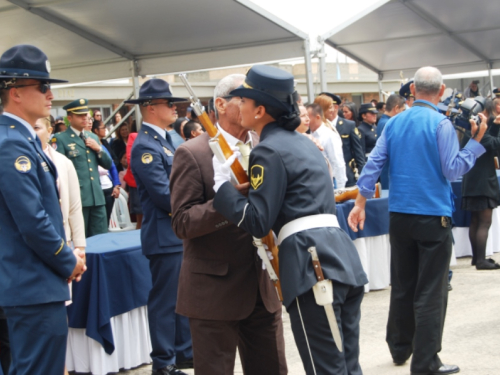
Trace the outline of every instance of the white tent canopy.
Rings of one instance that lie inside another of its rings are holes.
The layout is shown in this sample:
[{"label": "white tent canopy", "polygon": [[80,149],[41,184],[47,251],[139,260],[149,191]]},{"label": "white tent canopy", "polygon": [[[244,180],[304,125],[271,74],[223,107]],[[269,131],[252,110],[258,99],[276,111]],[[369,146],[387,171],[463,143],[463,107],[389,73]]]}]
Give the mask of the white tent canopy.
[{"label": "white tent canopy", "polygon": [[309,41],[307,35],[247,0],[144,0],[140,1],[106,0],[0,0],[0,22],[3,31],[0,45],[2,52],[16,44],[34,44],[48,55],[52,65],[51,76],[68,80],[73,83],[166,73],[172,73],[290,58],[305,57],[309,60]]},{"label": "white tent canopy", "polygon": [[500,50],[497,45],[500,38],[500,25],[494,2],[483,0],[382,0],[339,27],[321,36],[320,40],[379,74],[379,78],[386,80],[399,79],[401,70],[406,78],[412,77],[419,67],[431,65],[440,69],[443,74],[449,74],[500,68]]}]

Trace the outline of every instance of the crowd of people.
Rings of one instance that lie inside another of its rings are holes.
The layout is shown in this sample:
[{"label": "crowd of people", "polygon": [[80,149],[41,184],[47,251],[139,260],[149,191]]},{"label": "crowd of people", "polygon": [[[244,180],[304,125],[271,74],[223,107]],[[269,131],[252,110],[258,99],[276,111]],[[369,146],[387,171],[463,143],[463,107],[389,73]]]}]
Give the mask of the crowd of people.
[{"label": "crowd of people", "polygon": [[[140,106],[141,126],[123,121],[120,112],[115,116],[115,138],[109,136],[100,111],[91,112],[87,99],[80,98],[63,106],[68,116],[51,119],[51,82],[65,82],[51,78],[47,57],[35,46],[21,45],[7,50],[0,59],[0,98],[5,112],[0,117],[1,162],[0,207],[5,214],[0,217],[0,240],[4,245],[0,258],[0,304],[5,314],[0,325],[0,360],[4,373],[27,374],[63,374],[68,327],[64,305],[71,302],[69,283],[79,281],[86,270],[85,259],[86,238],[108,232],[114,203],[126,189],[129,209],[141,231],[142,253],[148,258],[153,285],[148,298],[148,318],[152,347],[153,375],[185,375],[182,369],[194,367],[197,375],[232,374],[237,348],[245,374],[287,374],[282,321],[282,303],[289,313],[295,341],[307,374],[363,374],[359,362],[360,308],[367,279],[354,244],[337,222],[334,189],[360,189],[348,221],[353,232],[364,228],[366,199],[372,197],[378,180],[389,190],[391,258],[391,300],[386,339],[395,364],[402,365],[412,356],[411,374],[449,374],[459,372],[458,366],[443,364],[439,357],[447,301],[453,203],[450,183],[463,175],[462,209],[473,211],[469,234],[473,251],[472,265],[481,270],[500,269],[500,265],[484,256],[493,208],[500,203],[500,191],[493,158],[500,149],[500,97],[489,100],[478,124],[471,119],[471,130],[459,142],[452,124],[437,106],[445,89],[439,70],[429,67],[419,69],[414,78],[384,102],[371,101],[358,106],[330,92],[320,93],[312,103],[304,104],[294,88],[293,76],[275,67],[256,65],[245,75],[232,74],[219,81],[206,109],[209,117],[234,154],[224,162],[213,155],[208,136],[195,111],[190,109],[185,117],[178,118],[176,104],[187,99],[173,96],[168,82],[153,77],[141,86],[138,97],[125,103]],[[279,263],[283,302],[279,298],[255,249],[256,239],[267,237],[272,230],[280,247]],[[245,170],[249,181],[236,181],[230,170],[236,159]],[[422,181],[418,186],[413,182],[416,175]]]}]

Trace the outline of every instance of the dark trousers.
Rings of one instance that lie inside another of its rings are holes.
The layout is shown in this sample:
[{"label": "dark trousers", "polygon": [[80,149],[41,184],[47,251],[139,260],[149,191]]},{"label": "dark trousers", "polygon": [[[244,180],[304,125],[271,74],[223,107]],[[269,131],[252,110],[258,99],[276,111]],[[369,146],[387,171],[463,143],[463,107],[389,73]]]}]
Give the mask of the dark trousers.
[{"label": "dark trousers", "polygon": [[440,352],[447,305],[448,291],[448,275],[452,246],[451,224],[443,228],[441,217],[431,216],[390,213],[391,275],[391,297],[386,339],[392,356],[395,361],[405,361],[413,353],[411,372],[426,372],[435,370],[442,364],[438,356]]},{"label": "dark trousers", "polygon": [[108,189],[103,189],[105,199],[106,219],[107,217],[106,223],[108,223],[108,227],[115,200],[115,198],[111,195],[113,191],[113,187]]},{"label": "dark trousers", "polygon": [[281,308],[277,313],[268,313],[259,295],[255,308],[249,316],[243,320],[227,321],[203,320],[189,318],[192,336],[195,371],[196,375],[232,375],[234,371],[236,350],[238,347],[244,375],[287,375]]},{"label": "dark trousers", "polygon": [[64,370],[68,329],[65,302],[47,303],[48,304],[11,307],[3,307],[7,317],[11,347],[12,360],[9,375],[34,375],[63,374]]},{"label": "dark trousers", "polygon": [[98,206],[84,207],[82,209],[84,220],[85,230],[85,234],[86,238],[91,237],[95,235],[106,233],[108,232],[109,221],[110,220],[106,221],[106,209],[105,205]]},{"label": "dark trousers", "polygon": [[192,344],[188,318],[175,313],[179,274],[183,256],[182,252],[177,253],[152,255],[148,256],[152,278],[152,288],[149,294],[148,303],[148,313],[149,325],[152,347],[151,357],[153,361],[153,369],[155,370],[163,368],[171,364],[179,363],[192,358]]},{"label": "dark trousers", "polygon": [[8,373],[11,361],[10,343],[8,329],[7,321],[2,309],[0,307],[0,364],[4,375],[7,375]]},{"label": "dark trousers", "polygon": [[359,337],[360,307],[364,294],[364,287],[355,287],[333,282],[334,296],[334,310],[343,343],[344,351],[340,352],[336,347],[327,318],[324,307],[317,305],[312,289],[300,296],[288,307],[293,335],[307,375],[361,375],[362,371],[359,362]]}]

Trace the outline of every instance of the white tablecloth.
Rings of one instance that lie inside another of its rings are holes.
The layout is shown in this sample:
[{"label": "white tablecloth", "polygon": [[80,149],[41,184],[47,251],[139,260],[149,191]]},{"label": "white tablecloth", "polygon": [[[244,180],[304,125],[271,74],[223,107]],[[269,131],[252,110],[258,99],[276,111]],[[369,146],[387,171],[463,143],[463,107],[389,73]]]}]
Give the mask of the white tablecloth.
[{"label": "white tablecloth", "polygon": [[117,372],[121,369],[130,369],[146,363],[151,363],[150,353],[151,351],[151,345],[148,324],[147,311],[147,307],[143,306],[123,314],[111,318],[111,324],[113,333],[115,348],[114,352],[110,355],[106,354],[101,344],[85,335],[85,329],[80,329],[70,328],[69,330],[67,351],[66,356],[66,365],[68,370],[85,373],[90,372],[95,375],[104,375],[111,372]]},{"label": "white tablecloth", "polygon": [[[455,242],[455,251],[456,257],[472,256],[472,251],[469,238],[469,227],[457,227],[452,229]],[[492,224],[489,231],[487,246],[486,251],[486,255],[489,256],[495,253],[500,251],[500,211],[498,208],[493,210],[492,220]]]},{"label": "white tablecloth", "polygon": [[365,285],[365,292],[387,288],[390,284],[390,249],[389,234],[379,236],[362,238],[357,238],[354,242],[359,254],[363,268],[368,277],[369,283]]}]

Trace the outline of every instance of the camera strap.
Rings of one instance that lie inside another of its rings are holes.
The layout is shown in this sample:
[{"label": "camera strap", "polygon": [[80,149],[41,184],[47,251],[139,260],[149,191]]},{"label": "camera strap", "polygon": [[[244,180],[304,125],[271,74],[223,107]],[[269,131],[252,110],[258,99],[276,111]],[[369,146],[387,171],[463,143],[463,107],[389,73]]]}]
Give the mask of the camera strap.
[{"label": "camera strap", "polygon": [[425,107],[433,110],[437,112],[436,108],[426,103],[420,102],[414,102],[412,106],[414,106]]}]

